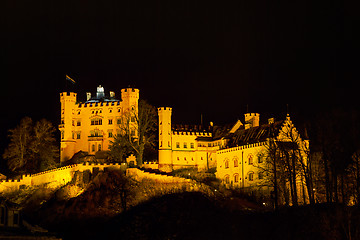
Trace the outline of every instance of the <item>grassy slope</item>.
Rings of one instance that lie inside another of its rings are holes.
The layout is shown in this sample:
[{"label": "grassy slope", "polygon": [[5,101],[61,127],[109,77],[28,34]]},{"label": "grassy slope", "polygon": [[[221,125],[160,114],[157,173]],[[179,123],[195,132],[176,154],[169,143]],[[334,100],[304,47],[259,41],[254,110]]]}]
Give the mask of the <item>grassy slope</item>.
[{"label": "grassy slope", "polygon": [[354,239],[359,236],[359,211],[355,209],[350,209],[339,206],[321,205],[314,207],[303,207],[282,209],[278,212],[255,212],[228,207],[224,200],[215,200],[200,192],[182,192],[160,195],[159,192],[168,192],[172,186],[157,186],[152,182],[137,183],[130,180],[131,192],[131,209],[125,212],[121,212],[121,207],[118,191],[118,178],[110,172],[98,176],[83,194],[75,198],[60,201],[54,198],[46,203],[38,210],[32,213],[33,219],[46,228],[52,231],[59,232],[64,239],[197,239],[346,239],[346,233],[349,223]]}]

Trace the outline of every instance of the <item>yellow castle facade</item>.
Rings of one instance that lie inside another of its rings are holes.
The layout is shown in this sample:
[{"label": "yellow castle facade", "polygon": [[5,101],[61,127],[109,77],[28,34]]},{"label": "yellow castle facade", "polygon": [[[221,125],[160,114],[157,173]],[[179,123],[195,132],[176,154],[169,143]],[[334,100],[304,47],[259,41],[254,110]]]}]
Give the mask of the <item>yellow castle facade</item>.
[{"label": "yellow castle facade", "polygon": [[[309,141],[302,138],[288,115],[284,120],[276,121],[272,118],[265,124],[260,125],[260,114],[256,113],[245,113],[244,124],[239,120],[234,124],[220,127],[215,126],[211,123],[209,127],[205,128],[200,126],[180,125],[174,125],[171,121],[172,108],[166,107],[158,108],[159,122],[159,168],[165,171],[169,171],[180,168],[185,168],[194,167],[200,170],[216,169],[216,177],[221,180],[222,184],[228,188],[255,189],[269,194],[271,190],[266,182],[265,175],[268,174],[269,163],[266,159],[269,153],[269,142],[272,141],[278,144],[287,145],[296,144],[298,149],[297,154],[300,154],[303,162],[307,165],[307,156],[305,152],[309,149]],[[299,173],[296,177],[298,193],[299,196],[306,196],[303,174]]]},{"label": "yellow castle facade", "polygon": [[88,152],[90,154],[94,154],[99,151],[105,151],[109,149],[109,145],[114,138],[114,136],[120,132],[119,126],[123,120],[123,116],[130,111],[137,113],[139,96],[139,90],[134,88],[128,88],[122,89],[120,99],[116,99],[115,92],[111,91],[106,95],[103,87],[99,86],[94,97],[88,91],[86,102],[79,102],[77,99],[77,93],[71,92],[64,92],[60,93],[61,111],[61,123],[59,129],[61,133],[60,154],[60,161],[63,162],[70,159],[76,153],[80,151]]}]

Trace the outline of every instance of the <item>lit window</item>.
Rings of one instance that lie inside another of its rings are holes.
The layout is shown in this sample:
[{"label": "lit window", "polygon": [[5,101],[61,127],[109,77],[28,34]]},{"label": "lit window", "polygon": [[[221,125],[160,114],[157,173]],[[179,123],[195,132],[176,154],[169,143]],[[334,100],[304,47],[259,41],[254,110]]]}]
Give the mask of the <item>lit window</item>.
[{"label": "lit window", "polygon": [[190,143],[190,148],[194,149],[192,148],[194,148],[194,143]]},{"label": "lit window", "polygon": [[235,183],[239,182],[239,174],[234,174],[234,181]]},{"label": "lit window", "polygon": [[185,141],[183,145],[185,149],[186,147],[187,149],[187,143]]},{"label": "lit window", "polygon": [[249,154],[248,159],[249,163],[247,164],[252,165],[253,165],[253,155],[251,154]]},{"label": "lit window", "polygon": [[178,142],[176,142],[176,148],[180,148],[180,143]]},{"label": "lit window", "polygon": [[97,119],[92,119],[91,121],[91,125],[102,125],[102,119],[96,118]]},{"label": "lit window", "polygon": [[236,158],[234,158],[234,167],[238,167],[238,159]]},{"label": "lit window", "polygon": [[225,167],[226,169],[229,168],[229,160],[225,160]]},{"label": "lit window", "polygon": [[226,175],[225,178],[225,184],[229,184],[230,182],[230,180],[229,175]]},{"label": "lit window", "polygon": [[252,172],[250,173],[249,174],[249,181],[253,181],[254,179],[254,173]]}]

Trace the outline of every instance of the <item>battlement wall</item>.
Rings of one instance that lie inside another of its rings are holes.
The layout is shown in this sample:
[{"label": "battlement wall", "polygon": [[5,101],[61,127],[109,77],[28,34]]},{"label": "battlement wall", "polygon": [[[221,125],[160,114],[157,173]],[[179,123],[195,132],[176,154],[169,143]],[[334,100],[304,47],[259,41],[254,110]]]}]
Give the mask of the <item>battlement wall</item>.
[{"label": "battlement wall", "polygon": [[219,154],[222,154],[230,152],[237,151],[250,148],[262,146],[266,144],[265,142],[261,142],[257,143],[247,144],[245,145],[236,147],[228,148],[220,150],[219,150],[215,153]]},{"label": "battlement wall", "polygon": [[149,179],[153,180],[157,182],[164,183],[190,183],[191,181],[192,180],[188,179],[177,177],[170,176],[153,173],[145,172],[139,169],[135,168],[128,168],[126,172],[127,176],[129,176],[133,178],[138,181],[140,181],[144,179]]},{"label": "battlement wall", "polygon": [[91,102],[79,103],[77,104],[78,108],[80,108],[85,107],[83,108],[90,107],[96,107],[113,106],[119,106],[121,102],[122,101],[106,101],[102,102]]},{"label": "battlement wall", "polygon": [[92,174],[95,167],[100,171],[104,171],[105,169],[114,170],[120,170],[121,164],[117,163],[111,164],[97,164],[86,162],[88,163],[75,164],[62,167],[41,172],[34,174],[28,174],[22,175],[20,179],[13,179],[0,181],[0,192],[6,192],[19,190],[21,185],[30,186],[37,186],[45,184],[50,188],[55,188],[63,186],[71,181],[76,171],[82,172],[88,170],[90,170]]}]

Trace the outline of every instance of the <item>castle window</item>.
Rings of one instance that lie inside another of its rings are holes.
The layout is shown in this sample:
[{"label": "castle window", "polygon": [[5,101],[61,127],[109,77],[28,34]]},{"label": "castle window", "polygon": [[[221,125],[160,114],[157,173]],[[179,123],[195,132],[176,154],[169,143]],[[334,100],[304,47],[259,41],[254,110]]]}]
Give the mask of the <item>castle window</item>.
[{"label": "castle window", "polygon": [[193,149],[194,149],[194,143],[190,143],[190,148]]},{"label": "castle window", "polygon": [[229,175],[225,175],[225,184],[229,184],[230,182],[230,180]]},{"label": "castle window", "polygon": [[102,147],[100,143],[98,146],[98,151],[101,151]]},{"label": "castle window", "polygon": [[117,124],[121,124],[121,118],[118,118],[117,120]]},{"label": "castle window", "polygon": [[75,139],[75,134],[76,133],[72,132],[72,139]]},{"label": "castle window", "polygon": [[113,134],[111,130],[109,130],[108,135],[109,138],[112,138],[113,136]]},{"label": "castle window", "polygon": [[260,155],[258,155],[258,163],[262,163],[263,161],[262,156]]},{"label": "castle window", "polygon": [[64,139],[64,131],[61,131],[61,139]]},{"label": "castle window", "polygon": [[132,121],[130,122],[135,122],[135,117],[133,115],[130,120]]},{"label": "castle window", "polygon": [[81,111],[80,110],[76,113],[79,115],[80,115]]},{"label": "castle window", "polygon": [[258,174],[258,178],[261,179],[263,179],[263,172],[259,172]]},{"label": "castle window", "polygon": [[118,108],[118,112],[121,112],[121,110],[122,109]]},{"label": "castle window", "polygon": [[92,149],[92,152],[95,152],[95,144],[93,144],[92,147],[91,151]]},{"label": "castle window", "polygon": [[185,149],[186,147],[187,149],[187,143],[185,141],[183,145]]},{"label": "castle window", "polygon": [[236,158],[234,158],[234,167],[238,167],[238,159]]},{"label": "castle window", "polygon": [[248,159],[249,163],[247,164],[252,165],[253,165],[253,155],[251,154],[249,154]]},{"label": "castle window", "polygon": [[229,160],[227,158],[225,161],[225,169],[229,168]]},{"label": "castle window", "polygon": [[180,148],[180,143],[178,142],[176,142],[176,148]]},{"label": "castle window", "polygon": [[234,174],[234,183],[238,183],[239,181],[239,174]]},{"label": "castle window", "polygon": [[92,119],[91,121],[91,125],[102,125],[102,119],[96,118],[97,119]]},{"label": "castle window", "polygon": [[255,173],[251,172],[249,174],[249,181],[253,181],[254,179],[254,174]]},{"label": "castle window", "polygon": [[178,156],[177,158],[178,162],[180,159]]},{"label": "castle window", "polygon": [[77,126],[81,126],[81,121],[79,119],[77,122]]},{"label": "castle window", "polygon": [[112,119],[109,119],[108,122],[109,125],[112,125]]},{"label": "castle window", "polygon": [[77,132],[77,139],[80,139],[81,135],[81,133],[79,132]]},{"label": "castle window", "polygon": [[112,109],[109,109],[109,113],[112,113]]}]

